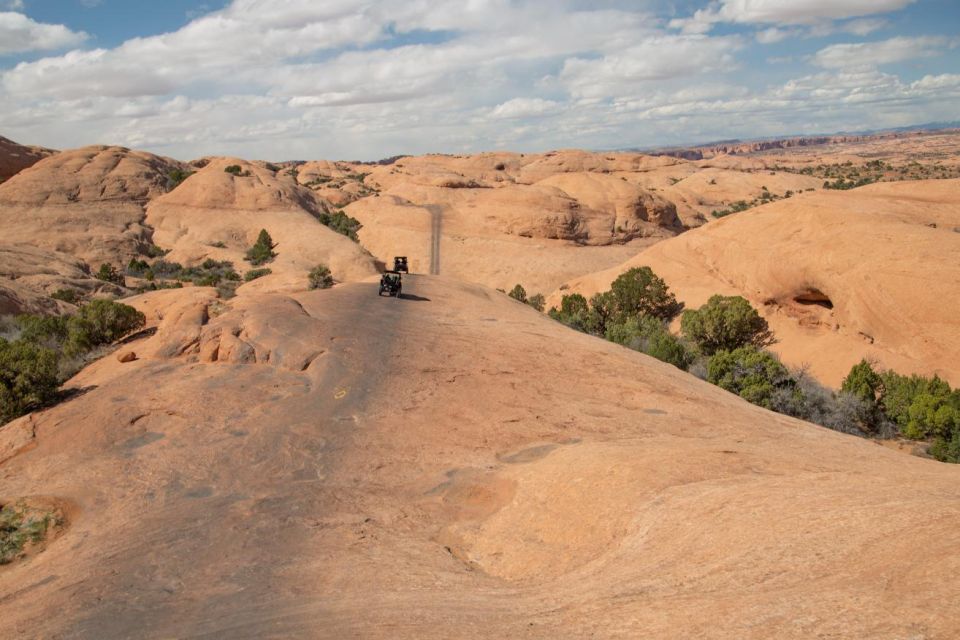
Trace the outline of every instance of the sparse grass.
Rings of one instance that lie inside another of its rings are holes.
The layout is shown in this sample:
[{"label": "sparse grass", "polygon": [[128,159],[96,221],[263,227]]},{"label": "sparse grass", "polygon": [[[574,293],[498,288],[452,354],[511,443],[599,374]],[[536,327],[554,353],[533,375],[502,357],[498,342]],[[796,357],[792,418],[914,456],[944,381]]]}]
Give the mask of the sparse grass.
[{"label": "sparse grass", "polygon": [[12,562],[22,555],[28,544],[37,544],[43,541],[52,527],[62,525],[62,517],[54,511],[43,510],[29,507],[23,502],[0,506],[0,565]]}]

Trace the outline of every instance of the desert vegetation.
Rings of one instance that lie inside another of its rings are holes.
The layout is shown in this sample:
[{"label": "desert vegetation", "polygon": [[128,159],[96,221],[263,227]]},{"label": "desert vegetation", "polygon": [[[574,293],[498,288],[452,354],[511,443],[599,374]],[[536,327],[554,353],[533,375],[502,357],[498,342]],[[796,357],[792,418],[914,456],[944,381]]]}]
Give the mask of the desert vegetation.
[{"label": "desert vegetation", "polygon": [[873,159],[860,164],[854,164],[851,160],[840,163],[824,163],[800,168],[776,166],[776,170],[823,178],[824,189],[845,190],[873,183],[908,180],[947,179],[960,177],[960,167],[938,163],[921,163],[915,160],[896,165],[881,159]]},{"label": "desert vegetation", "polygon": [[249,282],[272,273],[272,270],[268,268],[258,268],[247,271],[244,275],[244,281]]},{"label": "desert vegetation", "polygon": [[337,210],[332,213],[322,212],[316,215],[317,219],[323,224],[336,232],[346,236],[355,242],[360,242],[357,233],[363,225],[357,219],[350,216],[341,210]]},{"label": "desert vegetation", "polygon": [[0,565],[7,564],[21,556],[29,545],[35,545],[43,542],[51,529],[61,525],[63,521],[62,515],[55,510],[28,506],[23,500],[13,504],[0,505]]},{"label": "desert vegetation", "polygon": [[308,276],[308,286],[310,290],[319,289],[326,289],[334,286],[334,281],[330,270],[326,265],[320,264],[309,271]]},{"label": "desert vegetation", "polygon": [[891,371],[877,371],[871,362],[863,360],[852,368],[842,386],[843,391],[857,398],[865,408],[862,418],[865,427],[875,431],[884,426],[893,428],[902,436],[911,440],[930,440],[929,454],[938,460],[960,464],[960,390],[951,389],[949,384],[936,376],[931,378],[915,375],[907,376]]},{"label": "desert vegetation", "polygon": [[93,300],[79,308],[75,314],[60,316],[21,315],[7,321],[0,338],[0,424],[42,407],[55,403],[60,397],[59,386],[90,361],[102,354],[101,347],[108,345],[144,327],[145,315],[128,305],[107,300]]},{"label": "desert vegetation", "polygon": [[217,287],[222,297],[231,297],[241,280],[241,276],[234,270],[232,261],[219,261],[209,258],[197,266],[185,267],[179,263],[160,259],[150,263],[142,259],[132,259],[126,268],[127,275],[143,279],[147,283],[138,285],[135,289],[138,293],[162,289],[181,288],[185,282],[195,285]]},{"label": "desert vegetation", "polygon": [[761,188],[761,194],[750,201],[744,200],[739,200],[732,203],[725,209],[714,210],[710,213],[716,218],[719,218],[744,211],[757,206],[784,199],[793,197],[794,193],[792,190],[787,190],[782,196],[769,191],[765,186]]},{"label": "desert vegetation", "polygon": [[518,301],[528,305],[541,312],[544,310],[545,304],[545,295],[538,293],[528,297],[526,290],[522,285],[518,284],[506,295]]},{"label": "desert vegetation", "polygon": [[[596,294],[589,300],[577,293],[562,296],[560,307],[550,308],[549,316],[569,326],[644,353],[692,373],[756,405],[838,431],[869,437],[892,437],[898,435],[912,439],[933,441],[928,452],[938,460],[960,463],[960,393],[939,378],[907,377],[889,371],[877,373],[867,361],[854,366],[838,393],[819,384],[804,370],[790,369],[773,353],[764,349],[775,341],[765,319],[743,297],[714,295],[699,309],[682,311],[680,337],[669,332],[668,324],[682,309],[664,281],[647,267],[636,267],[619,276],[608,291]],[[524,293],[519,285],[509,294],[515,298]]]},{"label": "desert vegetation", "polygon": [[273,250],[276,246],[267,230],[262,228],[255,243],[248,249],[245,259],[253,265],[258,266],[271,261],[275,258],[276,254]]},{"label": "desert vegetation", "polygon": [[166,188],[167,192],[171,191],[177,187],[194,173],[193,171],[178,169],[173,169],[167,173]]},{"label": "desert vegetation", "polygon": [[224,168],[224,172],[232,175],[236,177],[250,177],[250,172],[242,169],[241,165],[230,165]]},{"label": "desert vegetation", "polygon": [[110,263],[102,263],[95,276],[97,279],[124,287],[126,286],[125,277]]}]

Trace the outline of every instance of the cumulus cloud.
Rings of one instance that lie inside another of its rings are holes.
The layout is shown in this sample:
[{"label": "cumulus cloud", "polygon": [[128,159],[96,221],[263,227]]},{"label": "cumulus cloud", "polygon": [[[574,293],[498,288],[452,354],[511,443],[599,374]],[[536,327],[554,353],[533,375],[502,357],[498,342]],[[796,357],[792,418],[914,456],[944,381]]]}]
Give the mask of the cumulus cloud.
[{"label": "cumulus cloud", "polygon": [[[62,49],[78,45],[88,38],[84,32],[75,32],[62,25],[39,23],[20,13],[9,11],[0,13],[0,55],[25,52]],[[22,2],[8,3],[9,8],[22,9]]]},{"label": "cumulus cloud", "polygon": [[671,27],[682,29],[685,33],[706,33],[717,23],[796,25],[810,25],[832,20],[837,20],[884,13],[901,9],[911,4],[917,0],[788,0],[720,0],[710,4],[707,8],[696,11],[691,18],[674,18],[670,23]]},{"label": "cumulus cloud", "polygon": [[[867,34],[889,25],[877,13],[905,6],[910,0],[830,1],[721,0],[700,11],[702,33],[667,30],[666,19],[636,9],[622,1],[587,3],[577,0],[349,0],[330,3],[307,0],[235,0],[223,9],[198,15],[178,31],[128,40],[117,47],[75,50],[39,59],[29,58],[0,73],[0,108],[7,137],[60,148],[99,142],[146,148],[179,157],[220,153],[275,159],[319,157],[368,158],[433,151],[464,152],[495,148],[535,149],[575,146],[594,148],[816,131],[953,118],[960,82],[955,74],[930,74],[912,82],[879,70],[886,63],[935,55],[952,44],[944,38],[919,37],[832,46],[792,54],[790,68],[766,67],[761,76],[752,65],[764,58],[760,44],[823,32]],[[707,33],[718,21],[747,25],[732,36]]]},{"label": "cumulus cloud", "polygon": [[735,66],[733,52],[740,47],[740,39],[733,37],[712,38],[696,35],[664,35],[649,38],[615,53],[596,59],[575,57],[565,61],[560,76],[560,82],[576,97],[598,97],[621,94],[651,81],[664,80],[721,70],[726,71]]},{"label": "cumulus cloud", "polygon": [[813,63],[820,67],[841,69],[862,68],[870,68],[917,58],[938,56],[948,44],[946,37],[925,37],[895,37],[884,41],[861,43],[831,45],[820,50],[813,57]]},{"label": "cumulus cloud", "polygon": [[519,118],[540,117],[552,114],[558,113],[562,108],[561,104],[555,101],[538,98],[515,98],[498,105],[491,111],[492,118],[502,118],[506,119]]}]

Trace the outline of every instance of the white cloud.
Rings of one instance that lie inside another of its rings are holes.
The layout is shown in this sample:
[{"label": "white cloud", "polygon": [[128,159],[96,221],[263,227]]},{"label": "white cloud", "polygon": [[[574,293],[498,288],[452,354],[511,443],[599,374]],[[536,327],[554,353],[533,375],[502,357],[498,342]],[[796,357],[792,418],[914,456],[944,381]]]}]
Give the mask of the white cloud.
[{"label": "white cloud", "polygon": [[947,38],[927,36],[923,37],[895,37],[887,40],[875,42],[831,45],[820,50],[813,57],[812,62],[820,67],[842,69],[869,68],[916,58],[933,57],[941,54],[948,43]]},{"label": "white cloud", "polygon": [[796,32],[790,30],[772,27],[756,32],[755,36],[757,41],[762,44],[771,44],[781,41],[794,34]]},{"label": "white cloud", "polygon": [[889,24],[887,20],[880,18],[863,18],[849,21],[841,27],[845,32],[862,37],[881,29],[886,28]]},{"label": "white cloud", "polygon": [[649,38],[615,53],[595,59],[577,57],[566,60],[558,80],[576,97],[596,97],[625,94],[651,81],[673,80],[682,77],[714,72],[726,72],[736,67],[733,52],[741,46],[739,39],[734,37],[721,37],[713,38],[696,35],[663,35]]},{"label": "white cloud", "polygon": [[519,118],[540,117],[557,113],[562,109],[561,104],[555,101],[538,98],[515,98],[498,105],[491,111],[490,117],[508,119]]},{"label": "white cloud", "polygon": [[685,33],[706,33],[717,23],[796,25],[811,25],[823,22],[885,13],[901,9],[911,4],[917,0],[722,0],[711,3],[707,8],[696,11],[691,18],[674,18],[670,23],[671,27],[682,29]]},{"label": "white cloud", "polygon": [[[87,34],[80,32],[74,32],[62,25],[39,23],[20,13],[12,12],[0,12],[0,55],[23,52],[62,49],[78,45],[88,38]],[[10,8],[22,8],[22,3],[10,3]]]},{"label": "white cloud", "polygon": [[[892,61],[933,55],[952,43],[942,38],[911,38],[827,47],[812,56],[794,53],[790,67],[755,67],[765,57],[760,43],[811,35],[816,31],[867,33],[888,25],[882,19],[858,16],[869,8],[862,2],[783,2],[730,0],[708,4],[704,32],[718,20],[749,21],[752,37],[681,33],[665,30],[665,19],[617,6],[631,6],[623,0],[588,3],[578,0],[344,0],[335,4],[310,0],[236,0],[224,9],[200,15],[175,32],[129,40],[114,48],[80,50],[21,63],[0,73],[0,106],[5,134],[22,141],[62,148],[97,142],[145,148],[182,158],[217,153],[274,159],[323,157],[366,158],[433,151],[474,151],[492,148],[539,149],[573,146],[596,148],[839,129],[955,118],[959,76],[932,73],[912,82],[881,71],[869,60]],[[870,7],[893,7],[909,0],[876,0]],[[789,73],[804,62],[815,66],[791,79]]]}]

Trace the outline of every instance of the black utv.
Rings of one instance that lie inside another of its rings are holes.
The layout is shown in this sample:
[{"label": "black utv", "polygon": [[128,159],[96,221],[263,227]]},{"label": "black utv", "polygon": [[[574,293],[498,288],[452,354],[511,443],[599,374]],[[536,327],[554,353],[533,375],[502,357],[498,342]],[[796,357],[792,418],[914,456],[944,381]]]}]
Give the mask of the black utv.
[{"label": "black utv", "polygon": [[394,271],[398,272],[409,273],[407,261],[407,256],[398,256],[394,258]]},{"label": "black utv", "polygon": [[378,295],[382,296],[385,292],[389,296],[395,296],[399,298],[401,295],[402,287],[401,276],[399,272],[395,271],[386,271],[381,277]]}]

